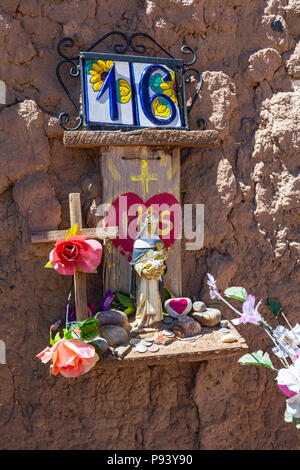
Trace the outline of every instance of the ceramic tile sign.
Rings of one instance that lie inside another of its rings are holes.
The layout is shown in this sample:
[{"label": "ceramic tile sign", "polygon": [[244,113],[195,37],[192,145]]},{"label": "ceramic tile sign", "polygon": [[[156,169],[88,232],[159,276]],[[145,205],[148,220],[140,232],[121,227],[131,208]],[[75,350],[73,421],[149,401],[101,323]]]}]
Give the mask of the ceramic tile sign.
[{"label": "ceramic tile sign", "polygon": [[[183,122],[187,122],[185,100],[179,96],[178,80],[185,85],[182,79],[183,61],[175,59],[166,59],[109,54],[81,53],[80,58],[80,65],[82,86],[84,129],[109,129],[113,130],[122,128],[125,130],[141,128],[153,128],[188,129]],[[184,90],[182,96],[186,96]]]}]

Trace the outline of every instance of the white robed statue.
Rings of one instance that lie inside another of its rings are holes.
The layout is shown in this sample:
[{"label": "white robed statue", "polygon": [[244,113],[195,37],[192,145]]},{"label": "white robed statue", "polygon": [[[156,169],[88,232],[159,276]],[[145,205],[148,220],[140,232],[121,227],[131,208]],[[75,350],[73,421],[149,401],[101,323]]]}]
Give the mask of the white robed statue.
[{"label": "white robed statue", "polygon": [[136,316],[134,326],[138,328],[151,326],[163,319],[162,304],[159,289],[159,284],[166,267],[164,263],[167,257],[167,252],[164,243],[158,236],[158,224],[159,220],[148,212],[147,217],[134,243],[131,264],[139,277],[136,300],[137,305]]}]

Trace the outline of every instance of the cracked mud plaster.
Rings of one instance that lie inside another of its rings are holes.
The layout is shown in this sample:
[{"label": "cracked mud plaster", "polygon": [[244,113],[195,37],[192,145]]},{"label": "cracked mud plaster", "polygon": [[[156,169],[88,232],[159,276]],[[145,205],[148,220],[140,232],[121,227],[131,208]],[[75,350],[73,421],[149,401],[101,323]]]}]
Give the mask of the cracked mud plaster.
[{"label": "cracked mud plaster", "polygon": [[[201,251],[183,253],[184,294],[208,301],[205,273],[209,270],[217,279],[221,289],[229,285],[241,285],[258,297],[278,296],[293,324],[299,314],[300,246],[299,240],[300,136],[298,116],[300,109],[299,66],[300,52],[299,45],[300,9],[298,0],[178,0],[109,2],[102,0],[0,0],[0,78],[5,82],[8,102],[0,107],[0,286],[1,310],[0,337],[7,345],[7,365],[0,365],[0,448],[5,449],[220,449],[299,449],[295,428],[282,421],[286,401],[266,371],[240,367],[231,359],[176,366],[121,369],[112,374],[97,367],[85,376],[69,381],[61,377],[54,378],[34,357],[48,343],[48,326],[62,316],[71,281],[43,268],[50,248],[32,246],[29,231],[51,222],[51,229],[69,227],[68,192],[81,192],[86,221],[92,220],[93,207],[100,194],[94,179],[99,170],[96,150],[65,149],[56,116],[62,111],[73,111],[56,79],[55,68],[59,59],[56,50],[57,40],[67,34],[75,37],[76,51],[85,49],[101,35],[113,30],[150,33],[176,56],[180,56],[180,46],[186,43],[197,50],[197,66],[203,73],[204,85],[191,114],[190,127],[195,130],[198,117],[206,118],[209,130],[218,130],[222,143],[218,148],[182,150],[181,181],[182,203],[205,203],[205,245]],[[241,326],[240,331],[251,348],[267,348],[267,342],[252,328]],[[91,302],[98,299],[100,278],[90,276],[88,295]],[[282,21],[283,32],[271,30],[273,19]],[[44,186],[38,198],[33,197],[40,182]],[[231,319],[231,313],[222,307],[223,316]],[[264,307],[261,312],[270,319]]]}]

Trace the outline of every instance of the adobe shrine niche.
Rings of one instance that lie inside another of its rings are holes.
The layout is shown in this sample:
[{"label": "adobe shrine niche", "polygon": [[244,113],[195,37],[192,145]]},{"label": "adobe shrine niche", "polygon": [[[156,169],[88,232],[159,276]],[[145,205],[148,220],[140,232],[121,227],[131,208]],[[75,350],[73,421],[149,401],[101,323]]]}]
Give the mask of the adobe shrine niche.
[{"label": "adobe shrine niche", "polygon": [[[102,202],[97,209],[98,223],[95,228],[83,228],[82,222],[80,194],[70,194],[70,230],[39,233],[32,234],[32,243],[52,243],[52,250],[46,267],[53,268],[60,274],[73,276],[73,287],[69,295],[64,333],[52,331],[53,347],[61,341],[81,341],[94,348],[103,366],[124,365],[134,362],[150,364],[165,361],[196,361],[236,354],[247,349],[245,342],[232,325],[227,322],[228,341],[224,341],[224,328],[220,328],[221,311],[206,305],[199,298],[189,299],[182,291],[181,259],[186,240],[182,240],[184,217],[180,194],[180,148],[185,147],[208,147],[218,144],[217,131],[207,130],[205,120],[198,118],[199,130],[189,130],[189,115],[192,108],[198,106],[202,82],[201,72],[193,66],[197,59],[196,52],[186,45],[181,47],[182,58],[175,57],[152,37],[141,32],[129,36],[122,32],[110,32],[87,49],[74,55],[69,52],[75,49],[73,39],[64,38],[58,42],[58,53],[62,58],[57,67],[58,80],[77,113],[73,117],[63,111],[59,116],[59,121],[64,130],[64,145],[69,148],[98,148],[100,171],[98,176],[102,194]],[[95,311],[89,311],[86,290],[89,274],[96,271],[104,277],[102,299],[92,299],[96,306]],[[111,40],[115,41],[108,53],[98,50]],[[80,85],[80,91],[76,96],[76,86],[70,85],[70,78]],[[204,230],[203,224],[196,222],[196,231]]]}]

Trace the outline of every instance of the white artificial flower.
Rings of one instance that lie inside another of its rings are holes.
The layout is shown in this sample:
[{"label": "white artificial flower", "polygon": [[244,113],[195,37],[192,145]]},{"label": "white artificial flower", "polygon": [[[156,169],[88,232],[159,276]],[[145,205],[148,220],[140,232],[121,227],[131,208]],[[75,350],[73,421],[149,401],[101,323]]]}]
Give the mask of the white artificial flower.
[{"label": "white artificial flower", "polygon": [[285,385],[289,390],[298,394],[299,394],[300,390],[300,358],[298,358],[293,365],[291,365],[287,368],[280,369],[276,379],[279,385]]},{"label": "white artificial flower", "polygon": [[300,418],[300,393],[297,393],[299,394],[293,396],[286,400],[286,411],[295,418]]},{"label": "white artificial flower", "polygon": [[294,328],[291,330],[281,325],[277,326],[273,333],[276,339],[278,339],[281,343],[284,342],[288,344],[292,344],[299,345],[300,343],[300,325],[296,324]]},{"label": "white artificial flower", "polygon": [[284,347],[281,345],[278,346],[273,348],[272,351],[277,357],[281,359],[282,358],[292,357],[298,353],[300,352],[300,350],[297,346],[293,345],[290,345],[286,343],[284,343]]}]

